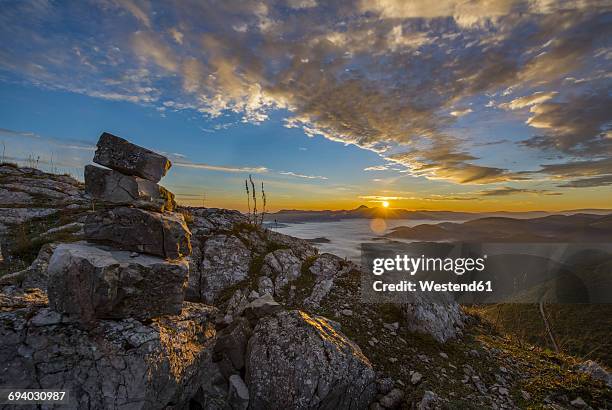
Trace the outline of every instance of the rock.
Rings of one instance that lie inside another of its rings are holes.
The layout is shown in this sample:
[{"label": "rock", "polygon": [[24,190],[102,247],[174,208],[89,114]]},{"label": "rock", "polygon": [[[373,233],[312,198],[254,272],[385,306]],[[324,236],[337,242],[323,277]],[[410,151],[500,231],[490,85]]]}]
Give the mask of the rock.
[{"label": "rock", "polygon": [[404,392],[398,388],[392,390],[387,394],[379,400],[380,404],[385,408],[391,409],[399,407],[404,397]]},{"label": "rock", "polygon": [[344,316],[353,316],[353,311],[349,309],[344,309],[339,312]]},{"label": "rock", "polygon": [[232,235],[220,234],[209,237],[200,247],[201,260],[196,263],[198,270],[190,272],[190,294],[198,295],[198,299],[211,303],[226,289],[242,281],[247,277],[251,259],[251,252],[238,238]]},{"label": "rock", "polygon": [[209,394],[211,352],[215,334],[210,318],[214,311],[212,307],[186,303],[179,316],[166,316],[146,324],[133,319],[99,321],[94,329],[85,330],[75,323],[57,323],[53,320],[41,323],[39,317],[48,317],[49,311],[31,304],[26,307],[0,312],[0,362],[2,366],[0,385],[23,389],[64,389],[70,391],[73,402],[68,408],[97,409],[165,409],[171,402],[178,408],[188,408],[190,400],[200,391]]},{"label": "rock", "polygon": [[253,290],[249,293],[248,298],[248,300],[251,301],[258,299],[260,296],[258,292],[254,290]]},{"label": "rock", "polygon": [[170,259],[175,259],[189,255],[191,251],[190,238],[191,234],[181,214],[175,213],[157,213],[135,208],[119,207],[100,211],[90,215],[86,219],[84,228],[86,239],[92,241],[110,245],[119,249],[146,253]]},{"label": "rock", "polygon": [[85,322],[98,318],[131,318],[148,319],[167,314],[171,315],[180,314],[188,272],[187,261],[167,261],[159,258],[143,255],[132,258],[128,252],[99,247],[83,242],[58,245],[50,260],[48,269],[49,279],[48,291],[50,307],[60,312],[73,315]]},{"label": "rock", "polygon": [[423,396],[421,400],[418,405],[418,410],[433,410],[441,408],[441,401],[438,395],[432,391],[425,391]]},{"label": "rock", "polygon": [[423,377],[421,373],[415,371],[411,376],[411,382],[413,385],[417,385],[421,381]]},{"label": "rock", "polygon": [[383,323],[383,327],[391,332],[396,332],[399,328],[399,323],[397,322],[393,322],[395,323]]},{"label": "rock", "polygon": [[362,353],[358,346],[328,324],[325,318],[309,315],[304,312],[296,310],[261,319],[255,328],[247,348],[246,380],[250,393],[250,408],[257,409],[318,408],[345,408],[366,409],[374,397],[375,391],[375,374],[368,360]]},{"label": "rock", "polygon": [[45,308],[39,310],[37,314],[33,316],[30,322],[32,326],[47,326],[54,325],[58,324],[62,322],[62,314],[58,312]]},{"label": "rock", "polygon": [[527,392],[523,390],[520,390],[521,397],[525,400],[527,401],[531,399],[531,395]]},{"label": "rock", "polygon": [[11,226],[12,225],[19,225],[35,219],[48,217],[57,213],[60,209],[48,208],[0,208],[0,220],[2,224]]},{"label": "rock", "polygon": [[606,384],[610,388],[612,388],[612,375],[597,363],[591,360],[587,360],[578,367],[577,371],[590,375],[593,379],[600,380]]},{"label": "rock", "polygon": [[341,271],[348,266],[348,262],[341,258],[335,255],[327,253],[323,253],[317,257],[308,270],[318,279],[328,279],[333,278],[338,275],[340,271]]},{"label": "rock", "polygon": [[233,316],[238,316],[242,314],[250,302],[248,298],[241,289],[237,289],[232,295],[228,301],[226,307],[226,314]]},{"label": "rock", "polygon": [[131,143],[124,139],[105,132],[100,137],[94,157],[93,162],[115,170],[127,175],[134,175],[157,183],[166,173],[171,166],[171,162],[166,157],[144,148]]},{"label": "rock", "polygon": [[39,288],[43,290],[47,289],[48,274],[47,271],[49,260],[58,244],[44,244],[41,248],[36,259],[32,263],[29,267],[21,271],[2,276],[0,278],[0,285],[5,285],[12,284],[20,286],[25,289],[30,288]]},{"label": "rock", "polygon": [[324,279],[315,283],[310,295],[304,301],[304,305],[312,309],[316,309],[320,307],[321,301],[328,295],[331,290],[333,286],[334,280],[332,279]]},{"label": "rock", "polygon": [[580,397],[578,397],[570,402],[571,405],[576,408],[582,408],[587,407],[587,403]]},{"label": "rock", "polygon": [[446,353],[442,352],[441,353],[440,351],[439,356],[444,359],[448,359],[448,355]]},{"label": "rock", "polygon": [[264,275],[274,279],[275,294],[279,294],[280,291],[291,282],[299,277],[301,272],[302,261],[293,254],[292,250],[288,249],[280,249],[267,254],[264,258],[263,264],[261,272]]},{"label": "rock", "polygon": [[233,375],[229,377],[229,381],[228,402],[232,409],[237,410],[247,410],[249,403],[249,390],[245,383],[239,375]]},{"label": "rock", "polygon": [[223,329],[218,333],[217,342],[215,346],[213,360],[217,362],[222,373],[225,377],[229,377],[230,375],[239,373],[245,367],[245,358],[247,343],[252,333],[252,329],[247,319],[242,317],[239,317],[227,327]]},{"label": "rock", "polygon": [[465,321],[465,315],[458,304],[454,301],[450,295],[445,295],[441,294],[435,295],[436,299],[424,292],[419,292],[412,295],[415,299],[413,303],[406,304],[402,305],[402,313],[404,317],[404,324],[411,331],[430,335],[436,340],[441,343],[459,337]]},{"label": "rock", "polygon": [[387,377],[387,378],[380,379],[376,381],[377,387],[378,392],[382,394],[386,394],[390,392],[393,388],[394,384],[393,379]]},{"label": "rock", "polygon": [[265,276],[259,278],[258,283],[258,292],[260,295],[269,294],[273,294],[274,292],[274,287],[273,283],[271,279]]},{"label": "rock", "polygon": [[172,211],[176,206],[173,194],[163,187],[149,180],[134,176],[125,175],[119,172],[98,167],[91,165],[85,165],[85,189],[93,198],[114,204],[130,205],[159,212]]},{"label": "rock", "polygon": [[23,192],[1,188],[0,189],[0,206],[29,205],[33,203],[33,198],[29,193]]},{"label": "rock", "polygon": [[244,315],[251,320],[257,319],[274,314],[282,309],[281,305],[274,300],[270,294],[266,293],[265,295],[253,301],[248,304],[244,311]]},{"label": "rock", "polygon": [[305,240],[286,235],[270,230],[265,231],[268,240],[281,246],[291,249],[294,255],[303,260],[313,257],[319,253],[317,249]]},{"label": "rock", "polygon": [[478,391],[478,392],[482,394],[486,394],[487,392],[487,388],[485,384],[484,384],[479,376],[474,375],[474,376],[471,377],[472,382]]}]

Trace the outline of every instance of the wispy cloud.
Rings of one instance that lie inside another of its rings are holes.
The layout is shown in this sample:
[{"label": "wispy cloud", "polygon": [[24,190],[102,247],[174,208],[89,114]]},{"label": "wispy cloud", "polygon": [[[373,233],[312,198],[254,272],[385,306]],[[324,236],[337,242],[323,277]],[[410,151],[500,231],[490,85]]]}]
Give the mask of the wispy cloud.
[{"label": "wispy cloud", "polygon": [[323,176],[309,175],[301,174],[289,171],[279,171],[279,174],[289,176],[300,178],[309,179],[329,180],[328,179],[328,177]]},{"label": "wispy cloud", "polygon": [[206,164],[202,163],[184,162],[174,162],[173,165],[179,167],[205,170],[214,171],[234,173],[264,173],[269,172],[267,168],[262,166],[256,167],[243,167],[227,166]]},{"label": "wispy cloud", "polygon": [[389,169],[387,165],[378,165],[374,166],[371,166],[364,168],[364,171],[382,171],[387,170]]}]

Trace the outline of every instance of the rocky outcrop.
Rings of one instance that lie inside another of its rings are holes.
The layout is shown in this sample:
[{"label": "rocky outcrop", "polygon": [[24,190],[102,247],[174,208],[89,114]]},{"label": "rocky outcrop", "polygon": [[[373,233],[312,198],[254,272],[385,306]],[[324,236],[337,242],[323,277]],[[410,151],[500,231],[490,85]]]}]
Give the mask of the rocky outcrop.
[{"label": "rocky outcrop", "polygon": [[[85,173],[87,189],[108,207],[88,215],[84,224],[84,235],[87,240],[96,244],[81,243],[60,245],[53,254],[48,266],[49,280],[48,293],[50,306],[58,312],[70,315],[83,323],[89,324],[97,319],[111,318],[115,319],[134,318],[146,320],[160,316],[178,314],[183,303],[188,274],[189,263],[185,257],[191,253],[190,233],[182,214],[162,211],[174,207],[173,195],[155,184],[170,168],[170,162],[164,157],[105,132],[100,138],[94,161],[114,169],[108,171],[90,166]],[[136,201],[130,205],[140,205],[148,200],[149,206],[158,212],[127,206],[116,206],[122,192]],[[138,251],[153,256],[139,255]]]},{"label": "rocky outcrop", "polygon": [[84,330],[65,315],[41,306],[30,301],[26,307],[0,312],[0,362],[2,366],[0,385],[34,389],[68,389],[71,395],[70,408],[89,409],[147,409],[188,408],[189,402],[197,399],[210,402],[214,399],[214,388],[211,377],[214,373],[210,360],[216,333],[210,319],[215,309],[204,305],[185,303],[180,315],[160,317],[147,324],[134,319],[114,320],[100,320],[94,328]]},{"label": "rocky outcrop", "polygon": [[124,318],[131,317],[142,320],[150,319],[158,316],[179,314],[182,306],[188,273],[188,265],[186,260],[168,261],[160,258],[144,255],[132,256],[129,252],[103,248],[81,242],[59,245],[53,254],[48,267],[49,280],[48,291],[52,309],[79,317],[83,322],[101,318]]},{"label": "rocky outcrop", "polygon": [[181,214],[177,213],[158,213],[136,208],[120,207],[99,211],[88,216],[85,222],[85,238],[90,241],[111,245],[120,249],[146,253],[170,259],[174,259],[189,255],[191,251],[190,238],[191,234]]},{"label": "rocky outcrop", "polygon": [[310,315],[301,311],[289,311],[261,319],[255,328],[249,341],[246,360],[246,380],[249,390],[251,409],[321,408],[366,409],[375,395],[374,372],[368,360],[362,353],[359,347],[330,325],[325,318]]},{"label": "rocky outcrop", "polygon": [[105,132],[101,136],[97,144],[97,148],[93,162],[118,171],[126,175],[130,175],[137,176],[157,183],[164,176],[171,166],[171,162],[165,157],[157,153],[131,143],[124,139]]},{"label": "rocky outcrop", "polygon": [[118,205],[129,205],[159,212],[172,211],[176,206],[173,194],[163,187],[151,181],[139,177],[126,175],[116,171],[105,169],[88,164],[85,168],[85,191],[94,198]]}]

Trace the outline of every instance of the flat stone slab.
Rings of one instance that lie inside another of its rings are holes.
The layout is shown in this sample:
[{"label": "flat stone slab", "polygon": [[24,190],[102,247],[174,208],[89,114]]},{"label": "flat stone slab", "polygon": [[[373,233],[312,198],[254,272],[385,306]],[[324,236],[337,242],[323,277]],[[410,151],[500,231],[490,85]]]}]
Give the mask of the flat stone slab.
[{"label": "flat stone slab", "polygon": [[164,156],[137,145],[131,143],[124,139],[105,132],[100,136],[93,161],[98,164],[102,165],[120,172],[124,174],[137,176],[157,183],[164,176],[171,166],[170,160]]},{"label": "flat stone slab", "polygon": [[88,216],[84,224],[85,239],[109,245],[119,249],[146,253],[170,259],[176,259],[191,254],[191,246],[190,241],[191,233],[184,220],[183,216],[178,213],[157,213],[137,208],[117,207],[117,208],[102,210]]},{"label": "flat stone slab", "polygon": [[165,188],[149,180],[134,176],[126,175],[116,171],[102,168],[91,165],[85,166],[85,188],[86,192],[96,199],[115,204],[130,205],[159,212],[172,211],[176,205],[173,194]]},{"label": "flat stone slab", "polygon": [[49,279],[48,286],[49,305],[54,310],[77,317],[86,323],[95,319],[117,319],[133,317],[142,320],[165,315],[179,314],[183,303],[188,274],[188,264],[186,260],[170,261],[146,255],[133,256],[130,252],[113,250],[84,242],[60,244],[51,257],[48,268]]}]

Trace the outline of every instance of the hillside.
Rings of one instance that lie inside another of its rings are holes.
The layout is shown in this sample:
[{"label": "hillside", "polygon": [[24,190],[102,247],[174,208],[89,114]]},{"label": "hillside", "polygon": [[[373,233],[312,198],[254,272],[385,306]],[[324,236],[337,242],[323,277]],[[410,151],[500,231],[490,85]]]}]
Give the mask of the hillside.
[{"label": "hillside", "polygon": [[[530,219],[551,216],[551,212],[540,211],[511,212],[507,211],[487,212],[467,212],[423,210],[411,210],[361,205],[353,210],[323,210],[319,211],[305,210],[283,210],[273,213],[267,214],[265,220],[270,223],[326,222],[360,218],[369,219],[377,218],[443,221],[468,221],[483,218],[489,218],[498,217],[503,218]],[[589,209],[587,210],[570,210],[554,213],[560,215],[569,215],[585,213],[599,215],[612,214],[612,210],[600,209]]]},{"label": "hillside", "polygon": [[449,222],[437,224],[423,224],[412,227],[397,227],[385,236],[392,238],[418,240],[473,242],[598,242],[607,243],[612,236],[612,214],[587,214],[579,213],[571,215],[551,215],[537,218],[521,219],[502,217],[494,217],[480,218],[460,223]]},{"label": "hillside", "polygon": [[[597,364],[529,344],[490,324],[483,312],[463,312],[459,306],[401,305],[365,304],[360,301],[360,267],[333,255],[319,253],[310,243],[253,225],[245,216],[233,210],[177,207],[190,231],[189,277],[181,313],[148,319],[132,317],[99,319],[94,327],[80,325],[70,314],[58,313],[49,305],[47,266],[58,263],[51,256],[59,246],[65,250],[90,249],[83,243],[89,218],[97,212],[113,212],[115,207],[93,198],[77,180],[4,164],[0,168],[0,240],[3,258],[0,264],[0,360],[11,369],[0,376],[0,384],[20,382],[38,387],[67,386],[80,394],[82,408],[287,408],[299,400],[308,408],[401,408],[408,409],[467,408],[609,408],[612,404],[610,375]],[[95,246],[134,265],[144,259],[140,252],[116,253],[100,243]],[[34,376],[22,370],[30,365],[38,369]],[[601,220],[584,223],[602,226]]]}]

